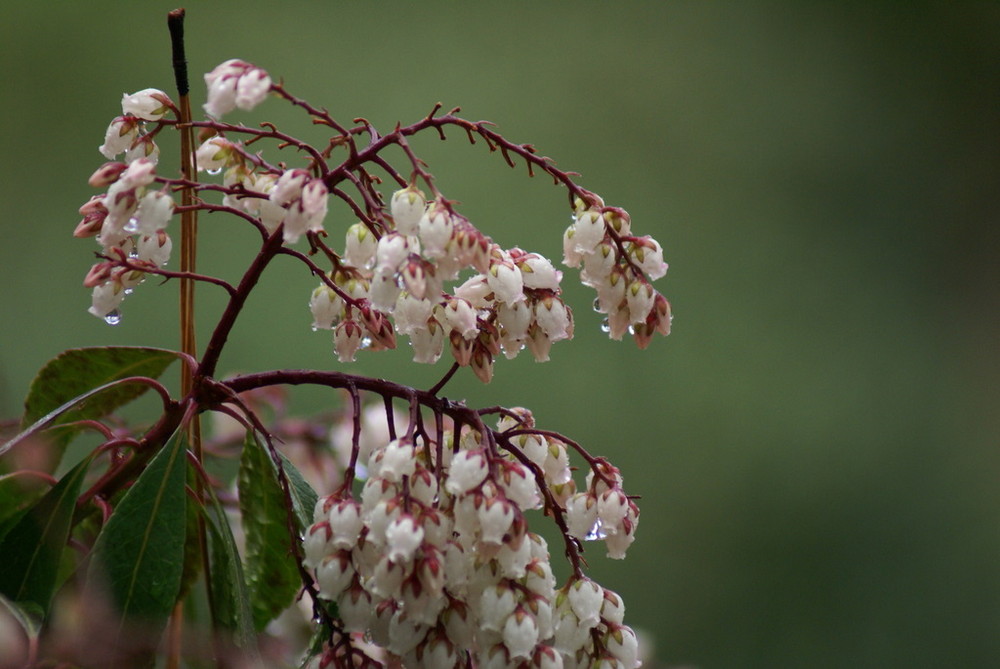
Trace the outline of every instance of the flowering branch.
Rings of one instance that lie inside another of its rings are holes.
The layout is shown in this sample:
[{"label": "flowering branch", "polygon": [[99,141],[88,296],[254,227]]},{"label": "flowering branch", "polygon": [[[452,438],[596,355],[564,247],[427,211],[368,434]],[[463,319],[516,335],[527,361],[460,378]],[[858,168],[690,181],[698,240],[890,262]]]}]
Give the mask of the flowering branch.
[{"label": "flowering branch", "polygon": [[[103,440],[90,457],[111,454],[105,471],[76,478],[47,481],[103,520],[98,541],[67,519],[67,538],[97,564],[109,558],[108,544],[138,536],[153,542],[162,523],[179,553],[194,521],[201,563],[183,554],[161,562],[177,570],[166,575],[136,558],[124,576],[129,583],[177,583],[176,593],[151,594],[141,603],[172,617],[167,666],[180,663],[184,629],[180,615],[190,578],[204,578],[214,633],[233,633],[235,645],[253,657],[258,632],[298,595],[310,593],[317,636],[314,666],[547,666],[638,666],[635,634],[623,623],[621,599],[585,576],[587,542],[602,541],[611,558],[622,559],[635,537],[639,511],[616,466],[563,435],[537,426],[528,409],[493,406],[476,409],[442,395],[448,382],[465,367],[489,384],[497,360],[529,351],[537,362],[548,361],[553,343],[573,338],[576,322],[562,295],[563,273],[544,255],[496,243],[463,214],[410,143],[412,136],[432,132],[443,140],[453,128],[529,174],[544,173],[566,190],[574,221],[562,234],[563,265],[579,269],[581,282],[594,290],[611,339],[630,334],[640,349],[670,330],[670,304],[652,285],[667,272],[661,246],[650,237],[633,234],[628,212],[606,204],[531,144],[508,141],[489,121],[471,121],[437,104],[426,116],[383,133],[360,115],[347,124],[297,96],[261,68],[241,60],[226,61],[206,75],[206,119],[192,117],[181,38],[173,34],[179,100],[153,88],[126,95],[99,151],[108,159],[88,181],[103,192],[84,204],[74,235],[96,239],[98,260],[83,281],[92,291],[90,312],[112,324],[120,323],[122,302],[150,275],[181,283],[182,381],[178,400],[155,378],[162,353],[149,349],[150,377],[136,374],[84,393],[63,406],[75,406],[102,389],[142,383],[161,395],[162,413],[148,428],[132,430],[104,418],[118,403],[74,417],[70,427],[94,429]],[[318,281],[309,298],[313,329],[330,331],[337,361],[350,364],[360,352],[393,349],[406,336],[416,363],[431,364],[450,354],[448,369],[427,391],[346,371],[264,370],[218,380],[219,360],[250,295],[276,256],[288,256]],[[235,284],[195,270],[196,215],[228,214],[260,235],[260,245]],[[331,137],[314,145],[266,120],[254,128],[220,120],[234,108],[251,111],[270,98],[303,110],[314,125],[332,129]],[[344,391],[342,415],[306,420],[288,414],[282,388],[309,385]],[[237,490],[247,560],[239,554],[218,499],[234,501],[210,461],[242,451]],[[229,296],[199,357],[194,341],[193,290],[198,282],[220,286]],[[557,587],[546,541],[529,527],[537,511],[556,525],[572,574]],[[180,133],[181,175],[157,175],[159,148],[170,128]],[[180,270],[167,269],[173,245],[168,229],[175,215],[182,219]],[[354,220],[336,234],[328,230],[330,198]],[[43,419],[0,449],[0,454],[51,425]],[[210,414],[215,425],[203,448],[199,415]],[[135,587],[118,603],[125,623]],[[188,435],[189,454],[170,437],[180,430]],[[271,150],[295,149],[282,161],[264,156]],[[585,462],[585,480],[577,481],[572,460]],[[171,13],[173,31],[184,14]],[[312,484],[334,492],[319,497]]]}]

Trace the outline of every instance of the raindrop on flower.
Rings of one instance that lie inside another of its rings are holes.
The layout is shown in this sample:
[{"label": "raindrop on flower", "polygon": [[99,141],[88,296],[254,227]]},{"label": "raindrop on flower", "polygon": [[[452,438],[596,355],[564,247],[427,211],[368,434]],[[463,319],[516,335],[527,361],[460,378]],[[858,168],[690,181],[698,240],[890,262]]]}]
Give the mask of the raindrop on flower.
[{"label": "raindrop on flower", "polygon": [[602,313],[601,305],[600,300],[599,298],[595,298],[593,302],[593,310],[598,313]]},{"label": "raindrop on flower", "polygon": [[610,324],[608,319],[604,319],[600,325],[601,331],[605,333],[605,334],[610,333],[611,329]]},{"label": "raindrop on flower", "polygon": [[370,347],[372,343],[372,338],[367,336],[362,338],[359,347],[361,349],[366,349]]},{"label": "raindrop on flower", "polygon": [[104,319],[107,324],[112,325],[116,325],[120,323],[122,316],[120,310],[115,309],[105,315]]},{"label": "raindrop on flower", "polygon": [[599,518],[584,538],[587,541],[591,541],[602,540],[606,538],[606,533],[603,529],[601,520]]},{"label": "raindrop on flower", "polygon": [[208,169],[207,168],[206,173],[214,176],[220,174],[223,170],[222,166],[217,168],[212,169]]},{"label": "raindrop on flower", "polygon": [[133,234],[138,231],[138,226],[139,222],[137,218],[133,216],[129,218],[123,229],[126,233]]}]

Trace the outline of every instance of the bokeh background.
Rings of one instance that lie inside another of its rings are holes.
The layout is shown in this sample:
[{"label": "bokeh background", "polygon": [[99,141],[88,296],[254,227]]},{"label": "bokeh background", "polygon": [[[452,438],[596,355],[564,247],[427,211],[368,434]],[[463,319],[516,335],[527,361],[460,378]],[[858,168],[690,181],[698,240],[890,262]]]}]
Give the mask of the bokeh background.
[{"label": "bokeh background", "polygon": [[[382,129],[420,118],[438,101],[474,119],[493,119],[510,139],[535,144],[609,202],[631,211],[635,231],[660,239],[672,268],[659,286],[675,306],[674,334],[645,350],[606,340],[572,269],[566,273],[568,301],[576,308],[577,336],[542,367],[526,359],[501,364],[488,388],[464,373],[447,390],[475,405],[528,405],[542,426],[572,435],[621,466],[629,492],[642,495],[639,539],[625,563],[605,560],[599,546],[588,553],[596,579],[625,596],[629,621],[655,644],[656,667],[988,667],[1000,662],[1000,498],[997,216],[1000,7],[997,3],[695,3],[242,2],[188,3],[188,52],[197,102],[204,98],[199,75],[230,56],[252,60],[343,121],[364,115]],[[80,285],[95,245],[71,237],[79,206],[93,194],[85,179],[103,159],[96,150],[124,92],[152,86],[173,90],[164,2],[7,2],[0,6],[0,131],[5,163],[0,181],[0,415],[15,416],[34,371],[64,348],[105,344],[176,346],[176,289],[143,284],[125,303],[123,323],[113,328],[87,314],[88,292]],[[430,136],[415,143],[444,190],[474,223],[499,241],[557,257],[568,214],[564,193],[544,178],[530,179],[455,133],[445,144]],[[310,278],[288,262],[268,273],[235,332],[222,366],[226,371],[289,367],[337,368],[327,334],[308,330]],[[234,278],[255,236],[231,220],[202,218],[201,269]],[[412,367],[403,354],[362,356],[352,370],[428,387],[447,367]],[[289,132],[317,136],[275,99],[259,109]],[[200,325],[206,329],[221,297],[207,288],[199,294]],[[330,395],[302,393],[303,411],[331,405]],[[332,231],[352,223],[346,209],[334,209],[327,226]]]}]

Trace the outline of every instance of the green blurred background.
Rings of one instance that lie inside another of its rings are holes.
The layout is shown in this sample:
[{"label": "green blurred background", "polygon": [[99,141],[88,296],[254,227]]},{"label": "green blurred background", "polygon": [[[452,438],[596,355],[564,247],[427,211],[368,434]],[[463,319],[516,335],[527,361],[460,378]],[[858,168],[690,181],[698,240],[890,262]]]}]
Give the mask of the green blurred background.
[{"label": "green blurred background", "polygon": [[[190,2],[188,3],[188,53],[199,105],[204,94],[199,75],[230,56],[253,61],[344,122],[362,114],[383,129],[421,117],[437,102],[495,122],[512,140],[532,143],[608,201],[631,212],[635,231],[661,240],[672,269],[659,286],[675,306],[674,334],[643,352],[605,339],[572,270],[567,272],[568,301],[576,307],[577,335],[541,367],[527,359],[499,365],[492,386],[462,374],[447,391],[476,405],[526,405],[543,426],[573,435],[623,468],[629,492],[642,495],[639,538],[625,563],[605,560],[599,546],[588,553],[596,579],[625,596],[630,624],[647,632],[664,667],[988,667],[1000,662],[1000,457],[998,446],[997,162],[1000,7],[997,3],[444,3]],[[34,371],[65,347],[111,344],[176,345],[176,288],[143,285],[124,304],[124,321],[114,329],[86,313],[90,295],[80,284],[96,245],[71,237],[79,206],[93,194],[85,179],[103,160],[96,150],[124,92],[151,86],[173,90],[163,2],[8,2],[0,10],[3,240],[0,246],[0,415],[15,415]],[[429,136],[415,143],[444,190],[473,222],[500,242],[557,257],[568,216],[564,193],[542,178],[531,180],[455,132],[446,144]],[[326,333],[310,333],[307,303],[313,281],[287,261],[267,275],[236,330],[222,365],[227,371],[288,367],[337,368]],[[206,216],[202,224],[201,269],[234,278],[255,237],[235,222]],[[427,387],[446,369],[410,366],[405,355],[364,355],[351,370]],[[289,132],[318,136],[274,99],[245,120],[267,117]],[[200,292],[200,323],[205,328],[221,303],[218,291]],[[352,222],[345,208],[334,209],[326,227],[334,231]],[[330,395],[302,393],[304,408],[321,408]]]}]

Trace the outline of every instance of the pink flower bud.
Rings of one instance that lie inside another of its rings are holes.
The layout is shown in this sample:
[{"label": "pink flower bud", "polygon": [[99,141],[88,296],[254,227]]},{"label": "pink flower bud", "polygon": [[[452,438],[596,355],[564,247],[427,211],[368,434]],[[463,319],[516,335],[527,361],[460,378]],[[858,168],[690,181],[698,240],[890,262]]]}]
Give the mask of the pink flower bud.
[{"label": "pink flower bud", "polygon": [[95,171],[88,180],[89,185],[96,188],[102,188],[115,182],[123,171],[128,167],[124,162],[107,162]]},{"label": "pink flower bud", "polygon": [[464,367],[470,365],[475,348],[475,339],[465,339],[458,331],[452,331],[449,336],[449,340],[452,356],[459,365]]},{"label": "pink flower bud", "polygon": [[474,347],[470,363],[471,368],[479,380],[484,383],[490,383],[493,375],[493,356],[487,351],[478,345]]}]

